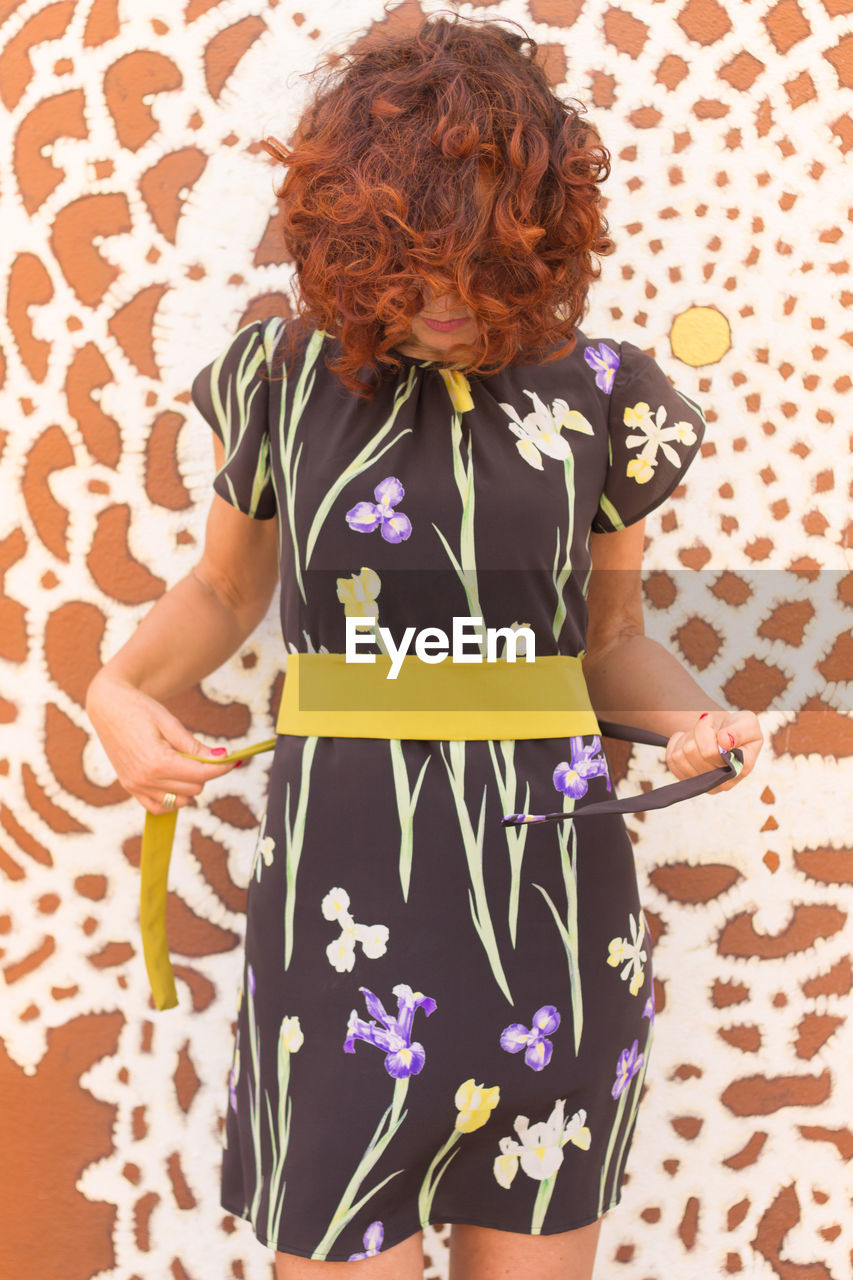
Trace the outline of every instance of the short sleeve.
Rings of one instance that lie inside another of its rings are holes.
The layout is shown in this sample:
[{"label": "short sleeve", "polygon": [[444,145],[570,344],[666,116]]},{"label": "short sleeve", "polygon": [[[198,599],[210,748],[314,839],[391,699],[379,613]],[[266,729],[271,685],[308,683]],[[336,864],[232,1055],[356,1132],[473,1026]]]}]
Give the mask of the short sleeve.
[{"label": "short sleeve", "polygon": [[276,515],[277,507],[270,464],[268,351],[266,322],[256,321],[241,328],[220,356],[197,374],[191,388],[191,400],[224,444],[226,459],[214,480],[214,491],[243,513],[257,519],[270,519]]},{"label": "short sleeve", "polygon": [[655,361],[631,343],[625,341],[619,345],[618,364],[613,375],[608,414],[608,462],[604,488],[591,526],[592,532],[614,532],[636,522],[664,502],[681,481],[700,447],[705,432],[705,419],[701,409],[694,401],[674,388]]}]

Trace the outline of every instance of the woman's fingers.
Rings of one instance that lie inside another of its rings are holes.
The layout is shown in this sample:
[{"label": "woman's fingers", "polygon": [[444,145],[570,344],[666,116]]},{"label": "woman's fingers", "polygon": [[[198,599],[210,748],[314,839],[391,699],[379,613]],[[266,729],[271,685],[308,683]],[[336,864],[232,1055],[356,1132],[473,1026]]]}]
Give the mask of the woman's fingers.
[{"label": "woman's fingers", "polygon": [[708,795],[728,790],[750,773],[763,743],[763,736],[756,714],[749,711],[728,712],[720,711],[702,713],[691,731],[681,731],[671,736],[667,745],[666,756],[667,765],[678,778],[684,779],[718,767],[724,762],[721,750],[728,751],[738,747],[743,756],[743,765],[738,775],[712,789]]},{"label": "woman's fingers", "polygon": [[182,785],[196,787],[196,794],[206,782],[226,774],[237,767],[236,763],[218,764],[213,760],[209,764],[191,760],[170,749],[163,749],[162,744],[156,758],[156,765],[149,769],[149,776],[156,781],[172,779],[180,781]]},{"label": "woman's fingers", "polygon": [[[194,737],[178,719],[159,704],[153,720],[162,738],[163,756],[169,767],[176,767],[176,776],[187,781],[202,784],[214,777],[218,777],[237,766],[232,763],[222,765],[217,763],[215,756],[227,754],[227,748],[210,748]],[[188,756],[212,757],[210,763],[188,759]]]},{"label": "woman's fingers", "polygon": [[[148,812],[158,816],[169,812],[173,812],[193,803],[195,797],[166,792],[156,791],[158,792],[140,792],[133,796]],[[173,794],[176,802],[171,803]],[[170,804],[165,803],[168,798]]]},{"label": "woman's fingers", "polygon": [[[229,772],[236,764],[219,764],[215,756],[226,753],[226,748],[208,748],[191,734],[164,706],[123,681],[94,681],[87,699],[87,712],[124,789],[152,812],[168,811],[163,797],[174,794],[180,808],[197,796],[206,782]],[[187,758],[189,754],[209,757],[203,762]]]}]

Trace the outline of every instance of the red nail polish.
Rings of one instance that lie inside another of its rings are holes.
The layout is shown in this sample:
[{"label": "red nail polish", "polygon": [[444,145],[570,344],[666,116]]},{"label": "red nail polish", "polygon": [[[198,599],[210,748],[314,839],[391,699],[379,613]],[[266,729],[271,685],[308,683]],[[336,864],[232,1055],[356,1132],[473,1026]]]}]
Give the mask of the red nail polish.
[{"label": "red nail polish", "polygon": [[235,768],[239,768],[243,766],[245,764],[245,760],[241,759],[235,764]]},{"label": "red nail polish", "polygon": [[708,711],[701,714],[699,718],[700,720],[705,717],[709,715]]},{"label": "red nail polish", "polygon": [[730,749],[734,748],[735,742],[734,735],[730,732],[728,732],[727,735],[729,739],[730,745]]},{"label": "red nail polish", "polygon": [[213,756],[219,756],[227,754],[227,748],[223,747],[217,747],[209,750],[209,754]]}]

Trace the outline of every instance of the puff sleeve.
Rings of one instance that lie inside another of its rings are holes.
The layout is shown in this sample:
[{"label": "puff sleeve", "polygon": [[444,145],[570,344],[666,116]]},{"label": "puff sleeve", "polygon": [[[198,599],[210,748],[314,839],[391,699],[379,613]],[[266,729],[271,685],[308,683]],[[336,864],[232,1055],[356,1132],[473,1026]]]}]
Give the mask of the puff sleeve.
[{"label": "puff sleeve", "polygon": [[224,444],[226,458],[213,483],[215,492],[243,513],[257,519],[270,519],[276,515],[277,507],[271,472],[270,454],[267,322],[255,321],[241,328],[218,358],[202,369],[193,380],[191,394],[193,403]]},{"label": "puff sleeve", "polygon": [[608,462],[604,487],[591,526],[592,532],[614,532],[636,522],[662,503],[679,484],[701,445],[706,424],[701,408],[691,399],[674,388],[655,361],[631,343],[608,344],[609,355],[613,355],[612,347],[618,347],[618,364],[613,375],[608,414]]}]

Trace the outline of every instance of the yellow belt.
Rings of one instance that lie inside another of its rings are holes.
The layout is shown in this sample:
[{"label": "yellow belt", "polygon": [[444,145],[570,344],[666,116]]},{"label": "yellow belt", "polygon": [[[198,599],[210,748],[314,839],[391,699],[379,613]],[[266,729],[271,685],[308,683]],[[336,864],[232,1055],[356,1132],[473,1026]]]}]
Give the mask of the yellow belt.
[{"label": "yellow belt", "polygon": [[581,658],[563,655],[543,656],[533,661],[463,663],[446,661],[432,665],[410,654],[403,658],[397,678],[390,678],[391,658],[380,653],[372,664],[347,662],[344,653],[303,653],[288,655],[288,671],[275,729],[279,735],[441,740],[488,740],[559,737],[599,732],[583,673]]},{"label": "yellow belt", "polygon": [[[558,737],[599,733],[599,724],[590,702],[580,657],[548,654],[529,663],[524,659],[477,663],[449,662],[430,664],[410,654],[403,658],[397,679],[388,679],[391,658],[379,653],[375,663],[348,663],[343,653],[302,653],[288,655],[286,677],[276,725],[277,735],[441,740],[491,740]],[[141,854],[140,922],[145,963],[155,1004],[160,1011],[178,1005],[166,934],[166,907],[169,866],[178,811],[157,815],[146,813]],[[225,765],[275,748],[275,737],[215,758],[187,755],[194,760]]]}]

